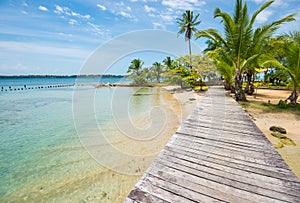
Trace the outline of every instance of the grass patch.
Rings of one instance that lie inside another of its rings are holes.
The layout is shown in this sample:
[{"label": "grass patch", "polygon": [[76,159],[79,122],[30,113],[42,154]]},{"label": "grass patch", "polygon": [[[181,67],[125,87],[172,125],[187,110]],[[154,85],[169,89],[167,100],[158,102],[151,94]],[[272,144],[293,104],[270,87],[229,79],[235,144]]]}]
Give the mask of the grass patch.
[{"label": "grass patch", "polygon": [[239,102],[240,105],[245,109],[249,109],[249,108],[253,109],[260,110],[266,113],[291,113],[300,116],[300,104],[294,105],[285,105],[287,106],[278,105],[267,103],[263,103],[245,102]]}]

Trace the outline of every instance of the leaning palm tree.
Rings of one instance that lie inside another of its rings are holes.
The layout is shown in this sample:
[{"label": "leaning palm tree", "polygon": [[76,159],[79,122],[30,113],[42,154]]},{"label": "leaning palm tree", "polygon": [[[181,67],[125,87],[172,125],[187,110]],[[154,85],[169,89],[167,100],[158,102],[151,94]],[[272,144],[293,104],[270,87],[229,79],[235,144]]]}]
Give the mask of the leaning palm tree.
[{"label": "leaning palm tree", "polygon": [[197,21],[197,17],[198,18],[200,14],[198,14],[194,17],[193,11],[187,10],[182,14],[182,18],[177,18],[177,20],[178,28],[180,29],[178,33],[179,35],[183,33],[185,33],[185,39],[188,40],[189,46],[189,55],[191,55],[191,40],[193,33],[198,31],[196,27],[198,25],[202,22],[201,21]]},{"label": "leaning palm tree", "polygon": [[247,4],[240,0],[236,0],[235,12],[233,16],[216,8],[214,17],[220,17],[224,27],[224,36],[214,29],[210,29],[199,32],[195,34],[196,39],[201,37],[205,37],[216,42],[224,51],[228,55],[229,61],[228,65],[232,66],[236,69],[235,74],[235,92],[236,100],[241,101],[247,101],[242,87],[242,76],[243,72],[253,61],[258,59],[263,51],[262,46],[263,42],[277,30],[282,23],[295,20],[294,18],[295,14],[289,15],[279,20],[254,29],[254,24],[258,15],[272,4],[274,0],[265,2],[257,11],[255,11],[251,17],[249,16]]},{"label": "leaning palm tree", "polygon": [[127,71],[127,73],[131,73],[137,76],[140,76],[142,73],[142,67],[144,63],[141,59],[137,58],[139,59],[136,59],[132,60],[130,65]]},{"label": "leaning palm tree", "polygon": [[281,58],[281,60],[276,59],[270,60],[264,62],[263,65],[270,65],[281,69],[288,73],[291,79],[293,86],[293,90],[291,94],[288,99],[288,101],[289,99],[291,104],[297,104],[297,100],[298,96],[297,89],[299,87],[300,83],[300,31],[295,31],[290,33],[283,36],[283,40],[285,41],[284,46],[285,52],[285,56]]},{"label": "leaning palm tree", "polygon": [[127,73],[132,73],[129,76],[129,78],[133,78],[133,84],[141,85],[146,83],[145,79],[142,75],[143,71],[142,65],[143,67],[144,62],[140,59],[139,58],[137,59],[132,60],[130,65],[127,71]]}]

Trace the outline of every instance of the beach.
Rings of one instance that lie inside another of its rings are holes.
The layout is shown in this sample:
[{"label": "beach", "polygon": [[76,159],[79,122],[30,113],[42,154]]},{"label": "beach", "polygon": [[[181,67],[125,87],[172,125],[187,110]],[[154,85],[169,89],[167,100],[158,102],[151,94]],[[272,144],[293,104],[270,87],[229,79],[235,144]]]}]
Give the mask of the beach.
[{"label": "beach", "polygon": [[[274,146],[285,161],[296,175],[300,179],[300,133],[299,129],[300,123],[300,115],[296,113],[286,112],[282,111],[278,112],[266,111],[266,109],[258,108],[251,106],[246,107],[246,111],[250,114],[256,124]],[[256,93],[251,96],[247,96],[247,98],[251,103],[256,104],[268,103],[276,105],[281,100],[285,100],[290,95],[291,91],[289,90],[278,90],[262,89],[258,89]],[[271,131],[268,129],[272,126],[279,126],[285,128],[287,132],[286,136],[292,140],[293,140],[296,146],[290,145],[280,145],[281,140],[271,135]],[[300,103],[300,99],[298,97],[298,103]]]}]

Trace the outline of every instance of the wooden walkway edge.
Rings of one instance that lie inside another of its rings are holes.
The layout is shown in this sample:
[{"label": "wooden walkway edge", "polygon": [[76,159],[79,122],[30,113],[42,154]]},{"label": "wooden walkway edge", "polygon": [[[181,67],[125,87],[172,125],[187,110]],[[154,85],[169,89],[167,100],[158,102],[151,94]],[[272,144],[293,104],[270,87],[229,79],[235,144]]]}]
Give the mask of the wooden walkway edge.
[{"label": "wooden walkway edge", "polygon": [[220,87],[211,87],[201,99],[192,113],[172,137],[167,144],[124,201],[125,203],[148,202],[158,203],[163,202],[244,202],[260,202],[265,203],[270,202],[300,202],[300,182],[272,145],[240,106]]}]

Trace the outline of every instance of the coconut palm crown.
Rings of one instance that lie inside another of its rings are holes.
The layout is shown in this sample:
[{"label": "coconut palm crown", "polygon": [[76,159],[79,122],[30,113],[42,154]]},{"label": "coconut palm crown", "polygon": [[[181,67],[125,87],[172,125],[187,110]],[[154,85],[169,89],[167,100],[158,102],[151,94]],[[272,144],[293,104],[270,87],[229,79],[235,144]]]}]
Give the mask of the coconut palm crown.
[{"label": "coconut palm crown", "polygon": [[198,18],[200,14],[197,14],[194,18],[194,14],[193,11],[187,10],[182,14],[182,18],[177,18],[177,21],[178,27],[180,30],[178,31],[178,35],[185,33],[185,39],[188,40],[189,44],[189,55],[191,55],[191,43],[190,41],[193,35],[193,33],[197,32],[199,30],[195,27],[201,23],[201,21],[197,21]]}]

